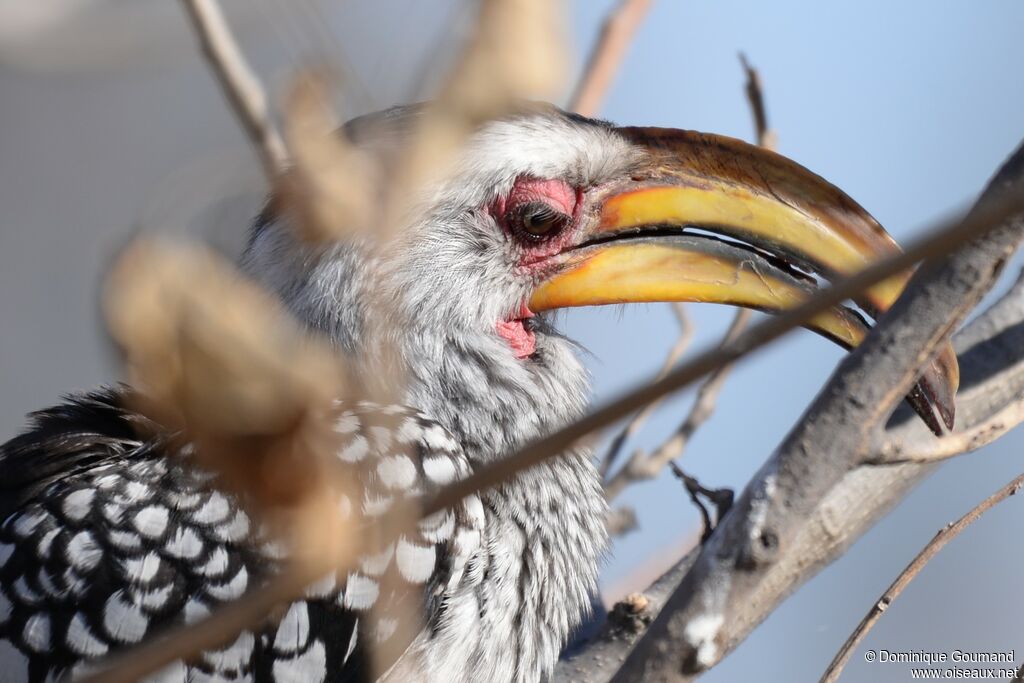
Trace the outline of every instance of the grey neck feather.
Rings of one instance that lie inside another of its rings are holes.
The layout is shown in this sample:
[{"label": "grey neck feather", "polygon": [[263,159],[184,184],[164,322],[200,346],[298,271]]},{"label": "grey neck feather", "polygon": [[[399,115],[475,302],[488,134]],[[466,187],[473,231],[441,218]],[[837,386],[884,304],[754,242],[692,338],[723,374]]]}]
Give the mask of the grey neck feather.
[{"label": "grey neck feather", "polygon": [[[588,400],[588,378],[569,341],[549,330],[538,331],[536,355],[527,361],[516,359],[504,340],[485,331],[443,325],[431,315],[409,316],[398,325],[390,320],[386,330],[369,322],[375,310],[370,296],[382,287],[373,277],[382,270],[352,246],[317,252],[298,244],[283,230],[270,226],[258,232],[243,259],[245,270],[279,293],[294,315],[330,338],[359,367],[372,369],[379,360],[379,335],[387,333],[405,367],[405,402],[440,422],[459,439],[472,462],[484,462],[506,454],[559,427],[582,413]],[[481,494],[487,513],[487,562],[496,568],[492,583],[462,587],[461,599],[479,605],[480,624],[472,629],[478,639],[460,675],[445,670],[439,678],[475,680],[478,666],[517,672],[515,680],[544,680],[571,632],[589,611],[601,559],[607,544],[605,498],[588,451],[576,448]]]}]

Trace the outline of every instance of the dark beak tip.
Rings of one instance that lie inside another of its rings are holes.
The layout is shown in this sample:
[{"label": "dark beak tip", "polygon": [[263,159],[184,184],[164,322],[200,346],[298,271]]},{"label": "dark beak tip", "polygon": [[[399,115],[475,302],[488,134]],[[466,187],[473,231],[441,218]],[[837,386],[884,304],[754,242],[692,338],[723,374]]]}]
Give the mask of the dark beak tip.
[{"label": "dark beak tip", "polygon": [[[946,389],[947,385],[941,382],[936,383],[927,375],[923,375],[907,397],[907,401],[926,424],[932,433],[939,437],[944,435],[943,424],[946,431],[952,431],[955,424],[955,399]],[[937,413],[942,422],[935,418]]]}]

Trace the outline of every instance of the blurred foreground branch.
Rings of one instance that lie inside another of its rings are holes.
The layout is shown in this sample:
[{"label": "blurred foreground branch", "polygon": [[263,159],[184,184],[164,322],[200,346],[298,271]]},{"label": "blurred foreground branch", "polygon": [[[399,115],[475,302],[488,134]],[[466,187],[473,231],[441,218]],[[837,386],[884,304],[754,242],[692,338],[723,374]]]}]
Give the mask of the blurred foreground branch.
[{"label": "blurred foreground branch", "polygon": [[592,117],[597,115],[614,78],[624,59],[625,54],[636,31],[651,7],[652,0],[619,0],[619,4],[610,11],[603,24],[599,38],[592,48],[578,83],[569,103],[568,108],[585,116]]}]

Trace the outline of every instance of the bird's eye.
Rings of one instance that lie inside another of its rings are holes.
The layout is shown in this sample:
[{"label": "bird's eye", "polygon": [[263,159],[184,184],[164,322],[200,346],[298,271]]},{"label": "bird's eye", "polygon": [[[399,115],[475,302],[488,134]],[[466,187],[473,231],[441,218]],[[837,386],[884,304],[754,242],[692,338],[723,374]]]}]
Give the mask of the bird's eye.
[{"label": "bird's eye", "polygon": [[530,202],[519,207],[516,211],[512,221],[518,233],[527,239],[536,241],[552,237],[560,233],[569,221],[569,217],[542,202]]}]

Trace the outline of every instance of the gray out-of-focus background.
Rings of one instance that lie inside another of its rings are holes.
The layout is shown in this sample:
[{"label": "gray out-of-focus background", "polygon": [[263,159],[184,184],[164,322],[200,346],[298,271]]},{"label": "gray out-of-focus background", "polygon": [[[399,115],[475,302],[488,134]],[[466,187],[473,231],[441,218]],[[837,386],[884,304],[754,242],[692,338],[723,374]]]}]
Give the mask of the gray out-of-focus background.
[{"label": "gray out-of-focus background", "polygon": [[[259,169],[197,53],[177,3],[163,0],[0,0],[0,435],[14,435],[27,411],[54,403],[62,393],[118,378],[99,323],[96,304],[104,270],[118,246],[135,231],[187,232],[233,250],[262,199]],[[1023,5],[1019,0],[823,3],[656,0],[601,115],[618,122],[694,128],[749,138],[752,128],[736,52],[744,50],[762,73],[771,123],[780,137],[780,150],[846,189],[903,242],[968,203],[1024,134]],[[864,611],[933,533],[1024,468],[1024,439],[1013,433],[994,446],[945,465],[839,561],[792,598],[706,680],[814,681]],[[469,0],[224,0],[233,24],[278,99],[298,65],[328,61],[346,70],[349,114],[425,96],[473,18]],[[884,617],[846,671],[846,681],[910,680],[908,665],[865,663],[865,650],[1013,650],[1024,660],[1022,502],[1013,499],[991,513],[939,555]],[[719,411],[693,442],[684,463],[708,485],[740,487],[792,424],[834,367],[840,351],[803,331],[741,365],[722,395]],[[565,330],[589,348],[597,401],[655,371],[676,333],[674,320],[664,305],[617,310],[583,310],[565,316]],[[618,542],[605,570],[604,589],[613,598],[657,562],[668,562],[694,534],[699,519],[673,479],[664,476],[623,496],[639,513],[641,529]],[[569,4],[568,23],[577,68],[613,0],[575,0]],[[725,308],[691,306],[700,345],[714,342],[732,315]],[[689,397],[666,404],[636,443],[650,448],[674,426]]]}]

